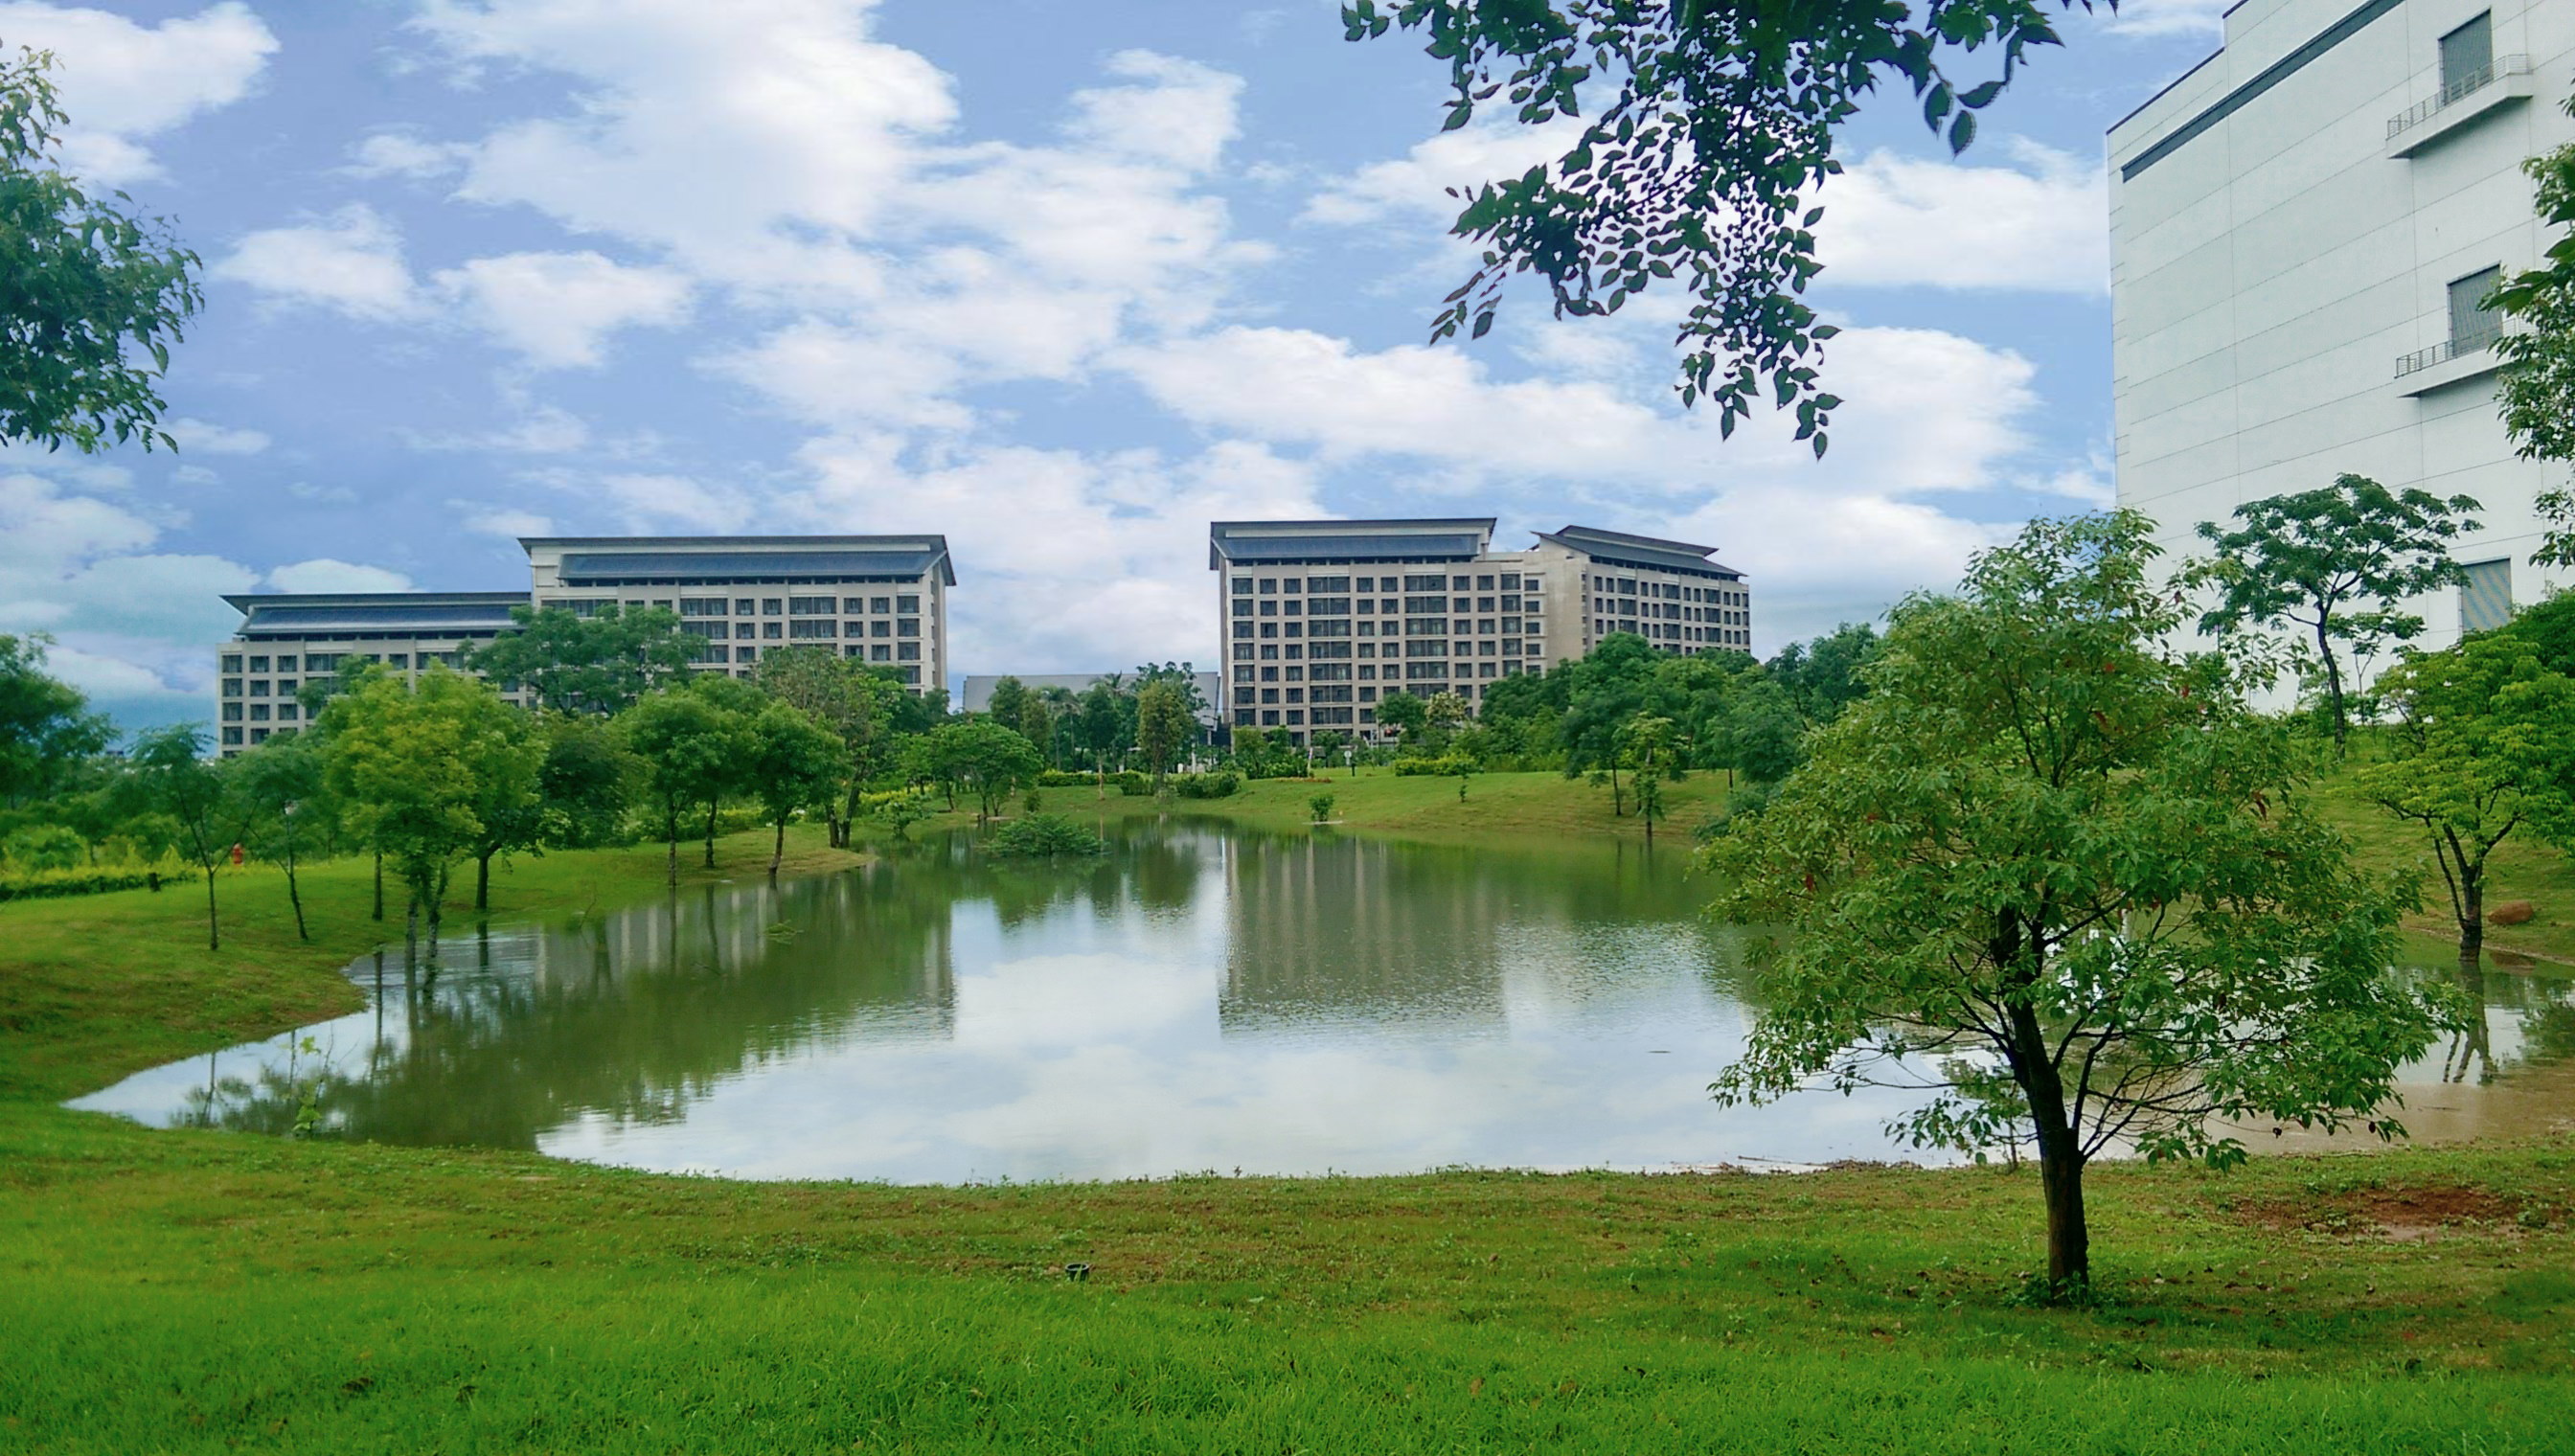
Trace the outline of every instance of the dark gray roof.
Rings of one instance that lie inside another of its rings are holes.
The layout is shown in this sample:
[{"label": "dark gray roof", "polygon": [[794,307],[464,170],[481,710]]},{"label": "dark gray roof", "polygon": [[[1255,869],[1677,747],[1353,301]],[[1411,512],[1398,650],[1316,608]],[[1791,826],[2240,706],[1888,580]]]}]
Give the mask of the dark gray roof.
[{"label": "dark gray roof", "polygon": [[498,631],[511,627],[510,608],[530,605],[527,594],[505,593],[319,594],[227,596],[225,600],[246,615],[237,635],[246,639],[363,632],[439,636]]},{"label": "dark gray roof", "polygon": [[850,578],[917,578],[943,564],[946,552],[913,543],[889,548],[780,551],[701,550],[685,551],[581,553],[564,556],[560,578],[566,583],[645,580],[662,581],[694,580],[721,581],[787,578],[843,579]]},{"label": "dark gray roof", "polygon": [[1402,560],[1449,560],[1471,558],[1485,548],[1495,523],[1493,518],[1435,518],[1398,520],[1212,522],[1210,569],[1216,569],[1222,561],[1334,562]]},{"label": "dark gray roof", "polygon": [[1715,548],[1570,525],[1555,533],[1538,533],[1540,541],[1605,562],[1649,569],[1719,575],[1736,579],[1741,575],[1720,563],[1709,560]]}]

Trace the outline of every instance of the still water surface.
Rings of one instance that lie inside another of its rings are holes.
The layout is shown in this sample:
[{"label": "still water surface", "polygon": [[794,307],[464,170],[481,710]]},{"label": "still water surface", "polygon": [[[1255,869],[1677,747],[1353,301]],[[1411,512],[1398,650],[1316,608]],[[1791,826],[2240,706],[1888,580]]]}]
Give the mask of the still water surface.
[{"label": "still water surface", "polygon": [[[1806,1095],[1764,1108],[1719,1110],[1704,1093],[1748,1024],[1736,934],[1697,917],[1707,891],[1672,845],[1424,846],[1317,833],[1288,837],[1180,819],[1116,827],[1110,856],[1081,864],[987,861],[961,839],[923,845],[846,874],[693,888],[661,902],[534,926],[468,930],[408,967],[398,946],[353,965],[372,1007],[298,1032],[145,1072],[77,1103],[154,1122],[286,1131],[309,1100],[326,1134],[394,1142],[505,1146],[632,1166],[756,1177],[853,1177],[911,1182],[1147,1176],[1207,1170],[1293,1174],[1408,1171],[1448,1165],[1645,1168],[1925,1155],[1889,1143],[1880,1125],[1910,1094]],[[2407,1073],[2418,1129],[2452,1137],[2562,1122],[2575,1090],[2547,1065],[2575,1039],[2566,982],[2507,972],[2487,975],[2484,1046],[2444,1045]]]}]

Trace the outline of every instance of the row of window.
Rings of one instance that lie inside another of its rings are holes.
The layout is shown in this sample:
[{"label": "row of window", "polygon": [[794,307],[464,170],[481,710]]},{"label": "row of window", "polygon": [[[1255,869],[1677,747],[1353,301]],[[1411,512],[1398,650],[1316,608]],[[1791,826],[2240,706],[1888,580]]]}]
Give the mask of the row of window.
[{"label": "row of window", "polygon": [[877,619],[869,622],[843,621],[835,618],[806,618],[783,621],[683,621],[682,632],[713,641],[810,640],[917,638],[922,634],[920,618]]},{"label": "row of window", "polygon": [[1470,591],[1536,591],[1542,589],[1543,575],[1512,572],[1493,574],[1416,573],[1397,576],[1326,576],[1276,578],[1233,577],[1231,590],[1235,596],[1262,596],[1396,592]]},{"label": "row of window", "polygon": [[[1481,620],[1405,619],[1401,636],[1411,638],[1479,637],[1501,635],[1522,636],[1524,621],[1527,634],[1543,632],[1539,618],[1523,618],[1479,619]],[[1352,625],[1345,622],[1262,622],[1240,621],[1233,624],[1234,640],[1291,641],[1346,638],[1352,636]],[[1357,622],[1355,635],[1360,639],[1398,637],[1395,623]],[[1370,656],[1364,646],[1358,656]]]},{"label": "row of window", "polygon": [[1699,587],[1667,582],[1643,581],[1634,578],[1587,574],[1579,582],[1585,590],[1620,596],[1640,596],[1664,601],[1694,603],[1712,603],[1743,606],[1748,604],[1748,592],[1739,586]]},{"label": "row of window", "polygon": [[[1482,612],[1520,613],[1523,609],[1533,614],[1541,610],[1540,599],[1515,595],[1458,597],[1356,598],[1355,614],[1385,616]],[[1353,611],[1353,598],[1311,598],[1301,601],[1240,598],[1232,603],[1231,616],[1238,619],[1257,617],[1314,618],[1350,616]]]},{"label": "row of window", "polygon": [[918,614],[921,610],[919,594],[869,597],[812,596],[779,598],[716,598],[632,599],[619,603],[601,599],[574,598],[540,602],[542,608],[564,607],[581,617],[594,617],[603,605],[618,605],[628,612],[648,607],[675,611],[685,619],[720,617],[755,617]]},{"label": "row of window", "polygon": [[[898,644],[849,645],[843,651],[845,657],[879,663],[922,661],[921,645],[916,641]],[[691,660],[699,664],[756,663],[762,650],[756,646],[731,647],[721,643],[708,643]]]}]

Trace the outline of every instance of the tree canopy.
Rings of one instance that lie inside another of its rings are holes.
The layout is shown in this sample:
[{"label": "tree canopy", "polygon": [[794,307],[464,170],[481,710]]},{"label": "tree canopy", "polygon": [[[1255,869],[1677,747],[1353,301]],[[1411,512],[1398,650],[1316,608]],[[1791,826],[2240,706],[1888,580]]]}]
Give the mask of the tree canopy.
[{"label": "tree canopy", "polygon": [[2014,545],[1978,556],[1958,596],[1908,598],[1864,674],[1870,693],[1807,740],[1806,755],[1765,810],[1741,817],[1708,851],[1728,889],[1716,909],[1733,921],[1788,929],[1757,966],[1759,1018],[1742,1056],[1713,1085],[1724,1102],[1775,1099],[1818,1077],[1845,1090],[1890,1079],[1934,1094],[1892,1128],[1920,1145],[2037,1147],[2048,1218],[2050,1280],[2062,1291],[2090,1278],[2080,1175],[2088,1159],[2112,1147],[2226,1163],[2244,1154],[2213,1117],[2398,1128],[2373,1111],[2391,1094],[2393,1071],[2442,1025],[2441,1002],[2388,978],[2399,896],[2353,869],[2348,845],[2304,805],[2309,756],[2282,728],[2245,707],[2240,673],[2217,655],[2174,656],[2161,646],[2179,614],[2149,578],[2149,523],[2124,514],[2031,525]]},{"label": "tree canopy", "polygon": [[[1840,172],[1835,135],[1882,80],[1908,83],[1925,122],[1959,152],[1975,138],[1978,112],[1997,99],[2031,48],[2059,43],[2047,13],[2075,0],[1926,0],[1865,5],[1783,4],[1735,0],[1347,0],[1341,13],[1350,41],[1416,30],[1450,73],[1444,128],[1461,128],[1498,100],[1524,126],[1585,117],[1569,148],[1519,177],[1466,188],[1450,232],[1482,247],[1477,266],[1434,319],[1432,338],[1480,337],[1492,326],[1509,279],[1529,272],[1545,283],[1557,317],[1606,315],[1659,284],[1677,280],[1690,302],[1677,330],[1682,401],[1713,400],[1725,434],[1763,397],[1795,412],[1799,435],[1821,456],[1837,399],[1819,386],[1822,345],[1836,333],[1800,297],[1818,273],[1813,188]],[[2000,58],[1978,81],[1952,76],[1950,67],[1988,47]]]},{"label": "tree canopy", "polygon": [[115,734],[108,719],[89,710],[85,695],[44,671],[50,639],[40,635],[22,637],[0,634],[0,806],[14,806],[53,789],[76,763],[106,747]]},{"label": "tree canopy", "polygon": [[[22,50],[15,59],[0,57],[0,442],[35,442],[93,452],[114,444],[177,447],[159,422],[166,405],[156,391],[184,325],[201,305],[198,256],[176,243],[167,220],[135,216],[85,192],[56,166],[53,152],[66,121],[50,78],[51,53]],[[132,203],[122,192],[111,194],[115,205]]]},{"label": "tree canopy", "polygon": [[2202,632],[2223,635],[2295,624],[2310,636],[2324,677],[2326,721],[2338,744],[2349,734],[2349,681],[2338,643],[2360,664],[2390,646],[2410,642],[2425,630],[2422,618],[2399,610],[2403,601],[2465,578],[2448,553],[2449,542],[2480,527],[2471,515],[2480,505],[2464,495],[2444,499],[2415,488],[2394,492],[2367,478],[2344,473],[2329,487],[2249,502],[2235,510],[2235,530],[2200,522],[2197,533],[2216,548],[2213,557],[2184,570],[2184,582],[2214,592],[2215,604],[2199,619]]},{"label": "tree canopy", "polygon": [[634,705],[642,696],[679,680],[702,643],[681,631],[678,615],[657,607],[625,612],[617,604],[602,603],[593,616],[584,617],[563,606],[511,608],[516,630],[502,634],[472,654],[472,669],[498,682],[523,684],[540,707],[557,712],[614,715]]}]

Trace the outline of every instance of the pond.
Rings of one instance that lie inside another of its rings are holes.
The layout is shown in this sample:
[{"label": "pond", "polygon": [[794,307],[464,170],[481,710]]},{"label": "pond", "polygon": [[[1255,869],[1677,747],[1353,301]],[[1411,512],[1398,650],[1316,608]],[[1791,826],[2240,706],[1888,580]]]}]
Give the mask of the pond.
[{"label": "pond", "polygon": [[[858,870],[771,884],[753,875],[628,908],[536,925],[467,929],[411,964],[397,945],[352,965],[370,1008],[293,1033],[150,1070],[75,1103],[152,1123],[288,1131],[302,1118],[326,1135],[404,1143],[503,1146],[644,1168],[763,1178],[842,1177],[914,1182],[1113,1178],[1207,1171],[1284,1174],[1398,1172],[1454,1165],[1658,1170],[1710,1165],[1800,1166],[1844,1158],[1926,1157],[1890,1142],[1880,1126],[1912,1093],[1808,1094],[1760,1109],[1717,1109],[1704,1088],[1740,1045],[1749,1017],[1737,932],[1704,922],[1683,848],[1610,844],[1422,845],[1319,832],[1284,836],[1175,817],[1113,826],[1109,855],[1077,863],[991,861],[960,837],[900,850]],[[2567,982],[2502,970],[2486,975],[2483,1046],[2443,1045],[2407,1073],[2417,1128],[2441,1137],[2545,1125],[2575,1106],[2575,1090],[2545,1062],[2575,1041]]]}]

